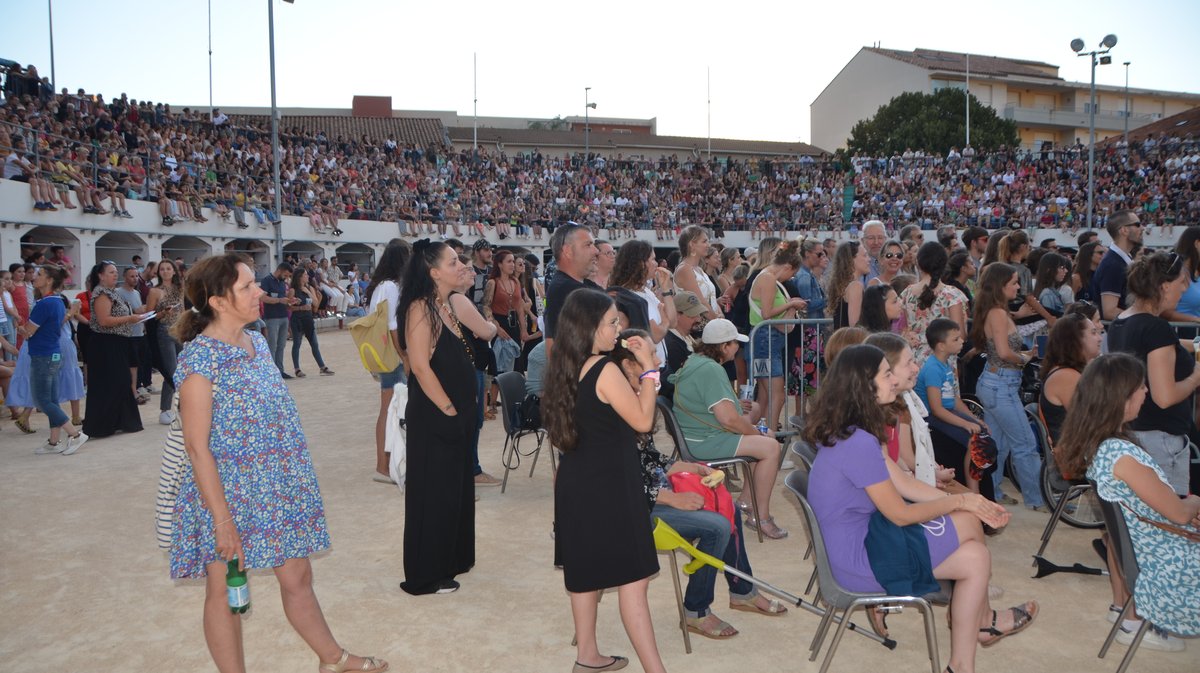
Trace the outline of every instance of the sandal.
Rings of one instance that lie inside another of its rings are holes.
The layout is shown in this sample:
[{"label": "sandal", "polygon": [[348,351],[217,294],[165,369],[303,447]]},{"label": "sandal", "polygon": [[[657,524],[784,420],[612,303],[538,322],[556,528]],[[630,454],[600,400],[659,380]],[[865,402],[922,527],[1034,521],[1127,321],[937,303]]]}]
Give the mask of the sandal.
[{"label": "sandal", "polygon": [[373,657],[361,657],[363,660],[362,667],[355,669],[350,669],[346,666],[350,654],[347,650],[343,649],[339,661],[335,663],[319,663],[319,671],[326,673],[342,673],[349,670],[360,671],[366,673],[381,673],[388,670],[389,664],[385,661],[378,660]]},{"label": "sandal", "polygon": [[583,673],[620,670],[624,668],[628,665],[628,659],[624,657],[613,655],[611,663],[601,666],[592,666],[580,663],[576,661],[572,669],[573,673]]},{"label": "sandal", "polygon": [[880,606],[873,606],[868,608],[866,612],[870,626],[875,634],[885,639],[889,637],[889,631],[886,623],[887,611]]},{"label": "sandal", "polygon": [[760,607],[757,602],[758,595],[748,598],[730,598],[730,609],[755,613],[773,617],[783,615],[787,613],[788,609],[781,601],[774,599],[768,599],[768,606],[765,608]]},{"label": "sandal", "polygon": [[495,420],[497,416],[494,408],[489,407],[485,411],[485,420]]},{"label": "sandal", "polygon": [[788,537],[788,531],[777,526],[774,521],[773,517],[767,517],[760,522],[751,516],[746,516],[744,523],[749,527],[760,531],[766,537],[773,539],[783,539]]},{"label": "sandal", "polygon": [[979,642],[982,647],[990,647],[1002,639],[1020,632],[1032,624],[1039,612],[1039,604],[1035,601],[1029,601],[1023,605],[1009,608],[1013,615],[1013,627],[1007,631],[1000,631],[997,627],[997,612],[992,610],[991,626],[978,629],[980,633],[987,634],[993,637]]},{"label": "sandal", "polygon": [[31,428],[27,419],[18,418],[14,420],[14,424],[20,429],[22,433],[27,434],[35,434],[35,430]]},{"label": "sandal", "polygon": [[[733,626],[711,613],[704,617],[689,617],[686,621],[688,631],[710,639],[721,640],[730,638],[740,633]],[[705,629],[702,624],[709,616],[716,620],[716,624],[714,628],[710,629]]]},{"label": "sandal", "polygon": [[327,376],[331,376],[336,373],[327,367],[322,367],[320,370],[320,375]]},{"label": "sandal", "polygon": [[306,373],[305,375],[302,370],[298,369],[296,369],[293,375],[297,378],[302,378],[306,377]]}]

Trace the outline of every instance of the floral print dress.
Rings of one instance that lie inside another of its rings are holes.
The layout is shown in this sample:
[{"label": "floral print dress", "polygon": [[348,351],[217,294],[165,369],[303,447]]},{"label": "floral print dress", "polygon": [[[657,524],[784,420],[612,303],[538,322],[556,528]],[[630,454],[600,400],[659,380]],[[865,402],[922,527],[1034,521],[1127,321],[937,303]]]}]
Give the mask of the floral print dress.
[{"label": "floral print dress", "polygon": [[1119,504],[1131,537],[1139,568],[1139,574],[1134,593],[1138,613],[1156,626],[1182,636],[1200,636],[1200,545],[1138,519],[1136,515],[1164,523],[1170,523],[1135,494],[1128,484],[1114,477],[1113,469],[1119,458],[1127,456],[1152,469],[1166,485],[1167,479],[1152,457],[1137,445],[1122,439],[1110,438],[1101,443],[1087,473],[1088,477],[1096,482],[1098,495],[1105,500]]},{"label": "floral print dress", "polygon": [[[190,375],[196,374],[212,382],[212,425],[208,444],[215,460],[226,499],[241,538],[246,568],[274,568],[293,558],[303,558],[330,546],[320,491],[294,401],[275,366],[264,336],[248,330],[255,353],[201,334],[182,348],[174,378],[177,390]],[[171,578],[205,577],[207,564],[217,561],[212,515],[203,504],[189,460],[185,465],[175,506],[170,555]]]},{"label": "floral print dress", "polygon": [[930,323],[937,318],[950,318],[950,309],[956,305],[962,305],[965,313],[967,309],[967,298],[959,289],[940,282],[934,291],[935,297],[931,305],[925,309],[919,308],[919,292],[916,292],[917,286],[911,286],[902,292],[900,298],[903,310],[902,319],[905,324],[903,335],[913,350],[915,359],[919,365],[923,365],[932,352],[927,342],[926,331]]}]

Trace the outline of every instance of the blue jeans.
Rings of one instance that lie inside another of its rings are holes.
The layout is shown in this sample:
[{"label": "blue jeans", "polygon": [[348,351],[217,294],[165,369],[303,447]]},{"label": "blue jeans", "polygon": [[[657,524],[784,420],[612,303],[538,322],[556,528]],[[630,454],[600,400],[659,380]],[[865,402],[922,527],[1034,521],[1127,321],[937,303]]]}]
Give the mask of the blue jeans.
[{"label": "blue jeans", "polygon": [[[16,336],[12,318],[0,324],[0,335],[16,348]],[[0,359],[7,361],[16,359],[16,357],[6,352],[0,355]],[[0,311],[4,311],[1,307]]]},{"label": "blue jeans", "polygon": [[[700,540],[696,547],[701,551],[720,558],[729,566],[752,575],[745,549],[741,515],[735,507],[736,537],[731,532],[729,519],[715,512],[703,510],[686,511],[663,505],[655,504],[650,516],[660,518],[687,540]],[[688,581],[684,599],[684,607],[689,617],[701,618],[707,615],[715,596],[716,569],[706,565],[693,574]],[[754,597],[758,593],[753,584],[733,575],[726,573],[731,598],[745,599]]]},{"label": "blue jeans", "polygon": [[985,368],[978,381],[976,392],[985,413],[985,420],[998,447],[997,469],[992,476],[997,498],[1001,493],[1000,484],[1004,476],[1003,467],[1011,454],[1017,478],[1019,481],[1025,505],[1029,507],[1044,505],[1040,487],[1040,478],[1042,459],[1037,450],[1037,444],[1025,411],[1020,401],[1019,390],[1022,376],[1020,370],[1002,369],[997,373]]},{"label": "blue jeans", "polygon": [[161,371],[164,380],[160,396],[160,411],[167,411],[171,409],[173,396],[175,392],[173,378],[176,368],[178,354],[182,348],[181,344],[171,336],[168,329],[160,325],[156,335],[160,356]]},{"label": "blue jeans", "polygon": [[30,382],[31,396],[36,407],[47,416],[50,428],[58,428],[66,424],[69,419],[67,415],[58,404],[58,393],[59,373],[62,363],[61,355],[51,356],[30,356]]},{"label": "blue jeans", "polygon": [[289,325],[289,320],[286,316],[281,318],[271,318],[265,320],[267,331],[267,342],[274,362],[281,374],[285,372],[283,361],[284,351],[286,347]]}]

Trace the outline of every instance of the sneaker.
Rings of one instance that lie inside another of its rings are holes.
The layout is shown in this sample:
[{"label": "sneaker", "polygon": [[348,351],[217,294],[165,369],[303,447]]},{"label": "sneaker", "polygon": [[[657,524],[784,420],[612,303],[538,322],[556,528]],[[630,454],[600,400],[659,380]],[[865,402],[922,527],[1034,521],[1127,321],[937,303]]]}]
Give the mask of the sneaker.
[{"label": "sneaker", "polygon": [[435,592],[437,594],[448,594],[457,591],[460,587],[460,583],[454,580],[446,580],[441,582]]},{"label": "sneaker", "polygon": [[[1183,640],[1168,633],[1156,626],[1152,625],[1142,639],[1140,647],[1167,652],[1180,652],[1185,650],[1185,644]],[[1116,641],[1124,645],[1130,645],[1140,626],[1140,619],[1137,627],[1131,628],[1123,625],[1116,636]]]},{"label": "sneaker", "polygon": [[790,459],[786,459],[781,463],[780,470],[782,471],[791,470],[795,469],[795,463]]},{"label": "sneaker", "polygon": [[167,410],[160,413],[159,419],[159,423],[163,425],[170,425],[173,421],[175,417],[175,413],[171,410]]},{"label": "sneaker", "polygon": [[63,453],[67,446],[67,444],[61,441],[53,444],[47,439],[45,443],[34,450],[35,454],[39,455],[56,454]]},{"label": "sneaker", "polygon": [[62,453],[62,455],[72,455],[88,441],[89,436],[81,431],[78,435],[72,438],[67,438],[67,448]]},{"label": "sneaker", "polygon": [[501,484],[500,480],[485,472],[481,472],[480,474],[474,476],[474,486],[496,486]]}]

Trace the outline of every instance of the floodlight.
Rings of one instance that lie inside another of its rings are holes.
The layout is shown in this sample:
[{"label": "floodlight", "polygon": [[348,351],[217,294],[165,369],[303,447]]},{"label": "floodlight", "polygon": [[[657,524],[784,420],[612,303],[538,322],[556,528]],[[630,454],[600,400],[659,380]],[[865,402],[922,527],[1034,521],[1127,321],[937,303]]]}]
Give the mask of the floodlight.
[{"label": "floodlight", "polygon": [[1117,44],[1117,37],[1113,34],[1107,34],[1103,39],[1100,46],[1110,49]]},{"label": "floodlight", "polygon": [[1099,58],[1099,65],[1109,65],[1112,61],[1112,57],[1108,55],[1104,55]]},{"label": "floodlight", "polygon": [[1073,51],[1077,53],[1081,51],[1084,48],[1085,44],[1083,40],[1079,38],[1077,38],[1071,41],[1070,46]]}]

